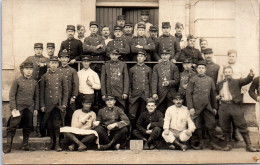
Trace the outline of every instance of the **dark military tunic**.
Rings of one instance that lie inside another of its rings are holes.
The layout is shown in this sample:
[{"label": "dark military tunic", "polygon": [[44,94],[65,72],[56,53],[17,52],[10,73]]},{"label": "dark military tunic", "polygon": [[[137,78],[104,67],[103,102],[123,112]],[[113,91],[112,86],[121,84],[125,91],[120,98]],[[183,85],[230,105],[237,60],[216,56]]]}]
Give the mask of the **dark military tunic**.
[{"label": "dark military tunic", "polygon": [[41,101],[40,100],[41,107],[46,107],[46,111],[44,115],[43,122],[43,126],[45,126],[49,118],[52,111],[55,107],[64,105],[67,106],[68,100],[68,93],[69,95],[68,88],[68,84],[65,78],[60,72],[58,69],[56,72],[52,72],[51,70],[48,70],[48,72],[42,76],[40,84],[41,98],[40,97]]},{"label": "dark military tunic", "polygon": [[124,34],[123,36],[127,42],[128,43],[130,44],[133,37],[133,34]]},{"label": "dark military tunic", "polygon": [[256,102],[257,100],[258,95],[259,97],[260,91],[259,80],[259,76],[255,78],[254,79],[249,89],[249,94]]},{"label": "dark military tunic", "polygon": [[158,43],[159,41],[157,37],[150,37],[153,41],[155,45],[155,47],[154,51],[151,52],[152,57],[152,61],[157,61],[161,59],[158,54],[158,46],[159,44]]},{"label": "dark military tunic", "polygon": [[134,66],[129,70],[130,84],[129,100],[130,104],[135,102],[137,99],[141,97],[142,99],[146,101],[147,99],[147,98],[151,97],[152,92],[151,91],[152,70],[152,69],[146,65],[145,64],[140,66],[140,65],[137,64]]},{"label": "dark military tunic", "polygon": [[180,61],[182,61],[189,58],[190,59],[191,59],[193,64],[197,64],[199,62],[197,61],[203,60],[203,58],[199,50],[199,49],[194,48],[189,46],[186,46],[185,48],[181,50]]},{"label": "dark military tunic", "polygon": [[112,50],[118,49],[121,56],[120,55],[119,60],[124,61],[128,61],[132,58],[128,57],[130,56],[130,48],[129,44],[124,37],[118,37],[113,40],[108,42],[107,47],[107,51],[106,49],[107,55],[110,59],[109,54]]},{"label": "dark military tunic", "polygon": [[129,90],[129,77],[127,67],[125,63],[120,61],[115,61],[117,62],[111,61],[109,61],[102,66],[101,81],[101,90],[102,96],[107,94],[115,96],[116,100],[117,100],[124,106],[125,106],[125,102],[122,98],[122,94],[128,94]]},{"label": "dark military tunic", "polygon": [[[174,95],[176,92],[176,86],[178,85],[179,81],[179,70],[177,66],[171,62],[163,62],[156,64],[153,69],[152,84],[152,93],[154,94],[158,94],[159,100],[158,99],[158,104],[159,104],[167,97],[171,100],[173,99]],[[165,81],[169,81],[169,85],[168,86],[164,86],[161,84]]]},{"label": "dark military tunic", "polygon": [[220,67],[219,65],[211,61],[209,62],[206,61],[206,75],[210,77],[214,80],[215,84],[217,83],[218,74]]},{"label": "dark military tunic", "polygon": [[151,61],[151,56],[150,52],[155,50],[155,45],[152,39],[150,38],[148,38],[144,36],[136,36],[138,37],[133,37],[130,44],[131,50],[132,55],[133,53],[133,60],[136,61],[137,61],[137,55],[140,49],[135,47],[138,45],[143,46],[143,51],[144,49],[147,53],[147,59],[145,60],[150,61]]},{"label": "dark military tunic", "polygon": [[158,39],[158,55],[160,58],[161,60],[161,54],[162,50],[166,48],[170,50],[171,58],[169,59],[175,59],[177,62],[179,59],[179,58],[181,50],[178,39],[175,37],[171,35],[167,36],[165,35],[161,35]]},{"label": "dark military tunic", "polygon": [[81,41],[74,38],[70,40],[68,39],[62,42],[61,44],[59,53],[63,51],[65,49],[66,49],[70,58],[70,60],[76,59],[74,60],[80,60],[80,56],[82,55],[83,48],[82,50],[82,43]]},{"label": "dark military tunic", "polygon": [[195,73],[192,69],[190,70],[184,70],[180,75],[180,83],[179,90],[178,92],[184,96],[186,95],[186,88],[185,90],[184,85],[188,85],[188,83],[191,77],[194,77],[192,76],[196,75],[196,71]]}]

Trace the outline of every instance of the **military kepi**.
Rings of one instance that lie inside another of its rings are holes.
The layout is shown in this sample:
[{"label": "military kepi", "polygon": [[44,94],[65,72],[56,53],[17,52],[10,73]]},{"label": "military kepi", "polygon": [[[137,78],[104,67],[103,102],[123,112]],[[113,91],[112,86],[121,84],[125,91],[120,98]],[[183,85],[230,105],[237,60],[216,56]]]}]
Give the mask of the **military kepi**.
[{"label": "military kepi", "polygon": [[115,97],[111,95],[105,95],[104,101],[113,100],[115,99]]},{"label": "military kepi", "polygon": [[96,25],[98,28],[98,25],[96,21],[91,21],[89,25],[89,26]]},{"label": "military kepi", "polygon": [[138,53],[138,55],[142,55],[146,56],[147,55],[145,50],[139,50]]},{"label": "military kepi", "polygon": [[168,48],[164,48],[166,49],[163,49],[161,54],[170,54],[170,50]]},{"label": "military kepi", "polygon": [[84,54],[81,58],[81,61],[90,61],[89,57],[85,55]]},{"label": "military kepi", "polygon": [[57,56],[52,56],[51,58],[50,56],[50,61],[59,61]]},{"label": "military kepi", "polygon": [[68,52],[61,52],[60,54],[59,52],[59,57],[69,57]]},{"label": "military kepi", "polygon": [[206,66],[206,62],[203,60],[202,60],[198,62],[197,65],[197,66],[202,65]]},{"label": "military kepi", "polygon": [[123,15],[118,15],[118,20],[125,20],[125,16]]},{"label": "military kepi", "polygon": [[142,10],[141,13],[141,15],[149,15],[149,10]]},{"label": "military kepi", "polygon": [[183,60],[183,63],[192,63],[192,60],[189,58],[187,58]]},{"label": "military kepi", "polygon": [[125,26],[128,26],[133,27],[133,23],[131,22],[127,22],[126,21]]},{"label": "military kepi", "polygon": [[174,99],[178,99],[176,98],[182,99],[183,98],[182,94],[178,93],[177,92],[174,96]]},{"label": "military kepi", "polygon": [[157,32],[158,30],[156,26],[150,26],[149,32],[150,31],[152,31]]},{"label": "military kepi", "polygon": [[67,25],[67,29],[65,30],[71,30],[75,31],[75,26],[73,25]]},{"label": "military kepi", "polygon": [[33,68],[33,63],[31,62],[24,62],[23,66],[21,67],[26,68]]},{"label": "military kepi", "polygon": [[213,53],[212,49],[211,48],[207,48],[203,50],[204,55],[205,54],[209,54]]},{"label": "military kepi", "polygon": [[34,48],[42,48],[43,50],[43,44],[41,43],[35,43],[34,46]]},{"label": "military kepi", "polygon": [[47,43],[47,48],[50,47],[55,48],[55,43]]},{"label": "military kepi", "polygon": [[120,26],[114,26],[114,31],[117,30],[122,30]]},{"label": "military kepi", "polygon": [[144,28],[145,30],[145,24],[141,23],[138,23],[137,29],[138,28]]},{"label": "military kepi", "polygon": [[115,49],[113,50],[108,54],[112,55],[110,54],[116,55],[120,55],[120,54],[118,49]]},{"label": "military kepi", "polygon": [[170,22],[162,22],[162,28],[166,28],[171,27]]}]

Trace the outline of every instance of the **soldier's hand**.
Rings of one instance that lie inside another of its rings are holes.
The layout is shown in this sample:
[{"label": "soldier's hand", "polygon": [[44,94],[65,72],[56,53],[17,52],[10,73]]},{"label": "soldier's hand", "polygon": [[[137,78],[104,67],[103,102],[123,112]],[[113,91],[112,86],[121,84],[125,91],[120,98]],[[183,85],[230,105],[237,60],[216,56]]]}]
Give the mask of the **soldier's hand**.
[{"label": "soldier's hand", "polygon": [[41,67],[43,67],[47,64],[45,63],[39,63],[40,68]]},{"label": "soldier's hand", "polygon": [[41,111],[44,112],[46,111],[46,108],[45,107],[41,107]]},{"label": "soldier's hand", "polygon": [[152,132],[152,130],[148,130],[147,129],[146,134],[151,134]]},{"label": "soldier's hand", "polygon": [[160,60],[158,60],[159,63],[163,61],[161,58]]},{"label": "soldier's hand", "polygon": [[174,63],[178,62],[174,59],[170,60]]},{"label": "soldier's hand", "polygon": [[195,113],[195,110],[196,109],[192,108],[190,110],[190,114],[192,117]]},{"label": "soldier's hand", "polygon": [[250,76],[254,76],[253,69],[250,69]]},{"label": "soldier's hand", "polygon": [[183,87],[185,89],[186,89],[188,84],[184,84]]},{"label": "soldier's hand", "polygon": [[216,98],[217,100],[221,100],[222,96],[221,98],[221,95],[217,95]]},{"label": "soldier's hand", "polygon": [[73,59],[69,62],[69,64],[73,64],[77,61],[74,59]]},{"label": "soldier's hand", "polygon": [[212,109],[214,115],[218,114],[217,113],[217,110],[216,109]]},{"label": "soldier's hand", "polygon": [[97,127],[99,125],[100,121],[94,121],[93,123],[93,127]]},{"label": "soldier's hand", "polygon": [[34,116],[37,116],[38,115],[38,111],[36,110],[34,110],[33,113]]},{"label": "soldier's hand", "polygon": [[248,87],[247,86],[243,86],[241,89],[241,93],[244,94],[248,91]]},{"label": "soldier's hand", "polygon": [[169,135],[169,129],[165,129],[164,131],[164,135]]},{"label": "soldier's hand", "polygon": [[71,96],[70,103],[71,104],[75,103],[75,99],[72,97]]},{"label": "soldier's hand", "polygon": [[152,98],[155,100],[158,100],[158,95],[157,94],[153,94]]},{"label": "soldier's hand", "polygon": [[257,102],[260,102],[260,96],[257,97]]},{"label": "soldier's hand", "polygon": [[189,130],[187,130],[186,133],[187,136],[191,136],[192,134],[193,133]]},{"label": "soldier's hand", "polygon": [[92,87],[93,86],[93,82],[89,80],[86,81],[86,82],[88,86]]},{"label": "soldier's hand", "polygon": [[164,81],[162,85],[164,86],[168,86],[169,85],[169,81]]},{"label": "soldier's hand", "polygon": [[136,45],[136,48],[143,49],[143,46],[139,45]]},{"label": "soldier's hand", "polygon": [[114,124],[109,124],[107,127],[108,130],[112,130],[114,128],[118,126],[117,123],[112,123]]},{"label": "soldier's hand", "polygon": [[99,46],[98,44],[96,48],[98,49],[103,47],[102,43],[101,45],[100,43]]},{"label": "soldier's hand", "polygon": [[147,129],[148,131],[151,125],[151,123],[149,123],[147,127]]}]

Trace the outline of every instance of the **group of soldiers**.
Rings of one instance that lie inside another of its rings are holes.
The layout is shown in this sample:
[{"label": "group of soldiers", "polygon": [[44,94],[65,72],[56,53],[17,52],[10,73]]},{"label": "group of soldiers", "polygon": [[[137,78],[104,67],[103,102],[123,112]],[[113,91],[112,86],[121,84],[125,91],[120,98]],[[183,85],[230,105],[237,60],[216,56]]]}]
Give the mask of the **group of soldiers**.
[{"label": "group of soldiers", "polygon": [[[100,150],[123,148],[130,139],[139,139],[144,141],[144,149],[152,149],[156,147],[156,141],[164,139],[170,149],[180,148],[184,151],[188,148],[187,143],[190,138],[190,146],[194,149],[203,149],[202,131],[205,130],[209,134],[210,148],[227,151],[231,150],[231,133],[236,134],[231,125],[239,130],[246,144],[246,150],[251,152],[260,151],[251,145],[246,122],[240,105],[242,101],[241,87],[250,83],[254,76],[252,69],[246,78],[231,76],[239,73],[235,67],[237,53],[234,49],[227,52],[229,66],[220,66],[214,62],[214,54],[212,49],[207,47],[207,40],[200,39],[201,50],[195,48],[195,38],[192,34],[186,38],[182,33],[184,26],[180,23],[176,23],[175,28],[176,32],[174,36],[170,34],[171,26],[169,22],[162,22],[162,35],[158,37],[158,29],[149,22],[149,11],[143,10],[141,14],[141,21],[133,27],[132,23],[126,22],[123,15],[118,16],[117,24],[114,28],[114,34],[110,36],[110,30],[108,26],[101,26],[101,35],[98,34],[99,26],[94,20],[89,23],[90,36],[85,37],[86,28],[78,24],[77,29],[78,37],[74,38],[76,27],[68,24],[66,31],[68,38],[62,42],[57,56],[55,56],[55,43],[47,43],[47,52],[48,58],[43,56],[43,43],[34,43],[35,55],[27,58],[20,66],[22,76],[14,80],[10,92],[10,107],[12,114],[8,123],[7,136],[7,144],[4,150],[5,154],[11,152],[12,141],[17,128],[23,126],[23,150],[31,150],[28,143],[29,137],[33,129],[33,116],[37,117],[37,125],[34,130],[44,136],[48,135],[51,139],[50,149],[61,151],[60,140],[61,134],[70,141],[69,150],[85,151],[88,145],[95,142]],[[223,133],[226,144],[222,149],[216,142],[216,115]],[[250,94],[259,103],[259,84],[254,83],[254,87],[250,88]],[[157,61],[156,65],[152,68],[147,65],[146,61]],[[129,61],[137,62],[132,68],[125,63]],[[82,68],[77,72],[79,61]],[[258,81],[258,77],[253,81]]]}]

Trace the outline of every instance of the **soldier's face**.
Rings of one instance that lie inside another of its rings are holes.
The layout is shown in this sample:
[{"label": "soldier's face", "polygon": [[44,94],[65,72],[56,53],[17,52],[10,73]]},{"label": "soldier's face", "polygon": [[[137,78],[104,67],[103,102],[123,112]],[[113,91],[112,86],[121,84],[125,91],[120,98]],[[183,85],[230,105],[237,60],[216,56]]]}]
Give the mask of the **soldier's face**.
[{"label": "soldier's face", "polygon": [[141,15],[141,20],[145,22],[147,22],[149,18],[149,15]]},{"label": "soldier's face", "polygon": [[35,48],[34,51],[35,51],[35,55],[42,55],[43,49],[41,48]]},{"label": "soldier's face", "polygon": [[49,65],[51,70],[54,71],[56,71],[59,65],[58,61],[50,61]]},{"label": "soldier's face", "polygon": [[180,108],[182,106],[183,100],[183,99],[176,97],[178,98],[173,99],[173,101],[176,107]]},{"label": "soldier's face", "polygon": [[137,30],[137,34],[140,36],[144,36],[145,34],[145,29],[143,28],[138,28]]},{"label": "soldier's face", "polygon": [[81,27],[78,31],[77,29],[77,32],[79,36],[84,36],[85,32],[86,32],[85,27]]},{"label": "soldier's face", "polygon": [[33,68],[23,68],[23,72],[25,77],[31,77],[33,72]]},{"label": "soldier's face", "polygon": [[183,63],[183,66],[184,70],[190,70],[192,65],[191,63]]},{"label": "soldier's face", "polygon": [[67,65],[69,61],[69,58],[67,57],[60,57],[59,59],[62,65]]},{"label": "soldier's face", "polygon": [[157,37],[157,32],[155,31],[150,31],[150,36],[154,38]]},{"label": "soldier's face", "polygon": [[162,31],[164,35],[166,35],[170,34],[171,28],[172,27],[166,27],[162,28]]},{"label": "soldier's face", "polygon": [[226,68],[226,70],[225,68],[223,72],[226,79],[230,79],[232,77],[233,71],[231,68]]},{"label": "soldier's face", "polygon": [[117,25],[121,27],[124,27],[125,25],[125,20],[117,20]]},{"label": "soldier's face", "polygon": [[200,46],[202,50],[208,47],[208,45],[207,41],[204,41],[200,43]]},{"label": "soldier's face", "polygon": [[121,30],[115,30],[114,33],[115,37],[121,37],[123,33],[122,32]]},{"label": "soldier's face", "polygon": [[73,30],[68,30],[66,31],[67,33],[68,38],[73,38],[75,34],[75,31]]},{"label": "soldier's face", "polygon": [[95,25],[91,25],[90,28],[89,28],[91,33],[94,34],[98,32],[98,27]]},{"label": "soldier's face", "polygon": [[205,60],[210,61],[212,61],[213,57],[213,53],[206,53],[208,54],[204,54]]},{"label": "soldier's face", "polygon": [[109,108],[113,108],[116,102],[116,100],[114,99],[108,99],[110,100],[106,100],[105,102],[108,107]]},{"label": "soldier's face", "polygon": [[90,65],[90,61],[85,61],[87,60],[83,61],[82,60],[82,64],[84,69],[88,69]]},{"label": "soldier's face", "polygon": [[49,56],[53,56],[55,51],[55,48],[51,47],[47,47],[46,52],[47,50],[47,55]]},{"label": "soldier's face", "polygon": [[183,28],[183,26],[179,26],[181,27],[177,27],[175,28],[176,32],[176,33],[181,34],[182,34]]},{"label": "soldier's face", "polygon": [[236,53],[232,53],[228,55],[228,62],[229,64],[233,64],[236,63],[237,58],[237,54]]},{"label": "soldier's face", "polygon": [[125,26],[124,30],[126,34],[132,34],[133,28],[132,26]]},{"label": "soldier's face", "polygon": [[138,54],[137,59],[138,64],[139,63],[143,63],[146,59],[146,56],[142,55],[143,54]]},{"label": "soldier's face", "polygon": [[195,39],[190,39],[188,40],[188,44],[190,47],[194,47],[195,45]]},{"label": "soldier's face", "polygon": [[110,57],[112,61],[118,61],[119,56],[114,54],[110,54]]},{"label": "soldier's face", "polygon": [[84,103],[83,101],[82,106],[83,106],[82,111],[85,112],[89,112],[89,111],[91,107],[92,103]]},{"label": "soldier's face", "polygon": [[110,31],[108,27],[104,27],[102,30],[101,34],[103,34],[101,35],[106,37],[110,35]]},{"label": "soldier's face", "polygon": [[146,107],[149,113],[153,113],[156,109],[156,107],[155,103],[151,102],[147,104]]},{"label": "soldier's face", "polygon": [[168,62],[170,58],[170,54],[161,54],[161,56],[162,60],[166,62],[167,60]]},{"label": "soldier's face", "polygon": [[206,67],[203,65],[199,65],[198,64],[197,69],[198,74],[205,74],[206,70]]}]

